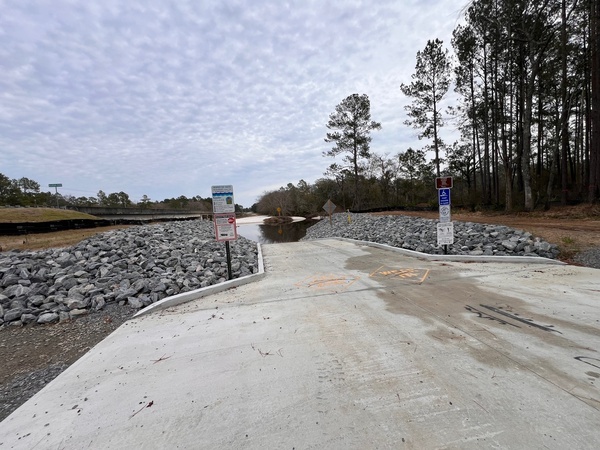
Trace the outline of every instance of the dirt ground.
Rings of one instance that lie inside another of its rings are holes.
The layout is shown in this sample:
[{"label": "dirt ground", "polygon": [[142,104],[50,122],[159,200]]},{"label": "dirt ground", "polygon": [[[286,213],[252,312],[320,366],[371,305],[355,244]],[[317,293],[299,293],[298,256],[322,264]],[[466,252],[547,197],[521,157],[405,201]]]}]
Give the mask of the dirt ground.
[{"label": "dirt ground", "polygon": [[[0,413],[0,422],[56,376],[129,318],[135,312],[125,306],[114,305],[104,310],[75,320],[52,325],[35,325],[22,327],[0,327]],[[512,215],[453,211],[452,220],[461,221],[506,225],[529,232],[559,246],[561,252],[560,259],[570,263],[575,253],[600,246],[600,206],[582,206],[568,208],[558,208],[545,212]],[[26,250],[70,246],[92,235],[125,226],[110,227],[22,236],[0,236],[0,245],[4,251],[15,249]],[[400,214],[438,219],[438,212],[404,212],[378,214]]]}]

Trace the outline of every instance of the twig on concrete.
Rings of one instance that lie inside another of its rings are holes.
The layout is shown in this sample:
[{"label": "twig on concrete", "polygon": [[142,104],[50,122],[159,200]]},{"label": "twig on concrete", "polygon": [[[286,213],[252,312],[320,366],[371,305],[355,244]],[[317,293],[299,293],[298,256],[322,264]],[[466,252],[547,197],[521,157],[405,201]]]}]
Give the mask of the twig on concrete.
[{"label": "twig on concrete", "polygon": [[477,402],[478,401],[473,400],[473,402],[477,404],[480,407],[486,412],[489,414],[489,410],[488,412],[482,405]]},{"label": "twig on concrete", "polygon": [[153,405],[153,401],[150,401],[150,402],[143,406],[137,411],[132,415],[131,414],[130,419],[132,418],[144,409],[147,408],[151,407]]},{"label": "twig on concrete", "polygon": [[163,361],[170,358],[173,355],[166,357],[165,357],[166,355],[166,354],[160,357],[160,358],[156,360],[152,360],[154,365],[155,364],[158,362]]}]

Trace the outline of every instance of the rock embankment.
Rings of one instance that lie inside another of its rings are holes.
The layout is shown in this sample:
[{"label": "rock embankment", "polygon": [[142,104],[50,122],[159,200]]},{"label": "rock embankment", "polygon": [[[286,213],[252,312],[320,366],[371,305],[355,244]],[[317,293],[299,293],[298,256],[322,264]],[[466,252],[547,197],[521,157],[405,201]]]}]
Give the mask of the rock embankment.
[{"label": "rock embankment", "polygon": [[[333,215],[331,226],[328,219],[321,221],[308,229],[304,240],[333,237],[339,237],[378,243],[429,254],[443,254],[443,248],[437,245],[437,235],[436,220],[397,215],[393,216],[375,216],[367,214],[350,214],[350,221],[347,213]],[[454,255],[517,256],[535,256],[555,259],[559,253],[557,246],[544,241],[526,232],[499,225],[490,225],[467,222],[454,222],[454,244],[448,246],[448,253]]]},{"label": "rock embankment", "polygon": [[[116,303],[138,309],[169,296],[227,281],[227,264],[224,244],[215,241],[212,222],[196,220],[134,227],[100,234],[87,239],[72,247],[29,252],[0,252],[0,326],[34,323],[51,323],[100,310],[107,304]],[[258,271],[257,243],[240,237],[231,247],[233,277],[238,278]]]}]

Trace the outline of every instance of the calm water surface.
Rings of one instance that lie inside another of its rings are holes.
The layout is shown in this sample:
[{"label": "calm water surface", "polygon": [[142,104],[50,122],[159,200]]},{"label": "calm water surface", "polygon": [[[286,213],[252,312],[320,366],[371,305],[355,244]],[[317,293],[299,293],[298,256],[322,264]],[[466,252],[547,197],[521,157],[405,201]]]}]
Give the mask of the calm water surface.
[{"label": "calm water surface", "polygon": [[238,234],[248,239],[253,240],[262,244],[292,242],[296,242],[305,236],[307,228],[317,222],[310,220],[302,221],[278,225],[252,224],[242,224],[238,225]]}]

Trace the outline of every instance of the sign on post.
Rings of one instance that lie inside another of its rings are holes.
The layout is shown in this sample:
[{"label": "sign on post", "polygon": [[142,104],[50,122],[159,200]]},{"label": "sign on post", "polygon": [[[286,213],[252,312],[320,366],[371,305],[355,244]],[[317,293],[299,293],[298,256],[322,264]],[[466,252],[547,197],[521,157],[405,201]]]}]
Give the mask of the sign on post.
[{"label": "sign on post", "polygon": [[444,223],[451,222],[451,215],[450,211],[451,205],[451,192],[450,188],[443,188],[438,190],[439,214],[439,218],[440,222]]},{"label": "sign on post", "polygon": [[235,205],[233,193],[233,185],[218,185],[216,186],[212,186],[211,191],[212,189],[213,213],[216,214],[224,214],[235,213]]},{"label": "sign on post", "polygon": [[453,178],[450,176],[447,176],[443,177],[437,177],[436,180],[436,188],[439,189],[447,188],[451,189],[453,186]]},{"label": "sign on post", "polygon": [[449,206],[451,203],[451,198],[450,189],[448,188],[443,188],[438,190],[438,195],[439,205],[442,206]]},{"label": "sign on post", "polygon": [[439,217],[439,222],[437,225],[437,241],[439,246],[444,246],[444,254],[447,254],[448,249],[447,246],[453,244],[454,242],[453,224],[451,220],[451,189],[453,185],[453,179],[450,175],[445,177],[436,177],[436,187],[438,191]]},{"label": "sign on post", "polygon": [[323,209],[328,213],[330,221],[330,225],[332,224],[332,220],[331,217],[336,208],[336,206],[329,198],[326,203],[323,205]]},{"label": "sign on post", "polygon": [[235,212],[235,205],[232,185],[217,185],[211,187],[212,195],[213,211],[215,232],[217,241],[225,241],[228,275],[229,281],[233,278],[230,247],[229,241],[237,239],[236,217]]},{"label": "sign on post", "polygon": [[217,241],[229,241],[237,239],[237,234],[236,219],[235,214],[215,214],[214,218],[215,228],[216,237]]},{"label": "sign on post", "polygon": [[447,223],[437,223],[437,245],[450,245],[454,243],[453,222]]},{"label": "sign on post", "polygon": [[439,206],[439,219],[440,223],[446,223],[451,222],[451,215],[450,206],[446,205],[444,206]]}]

